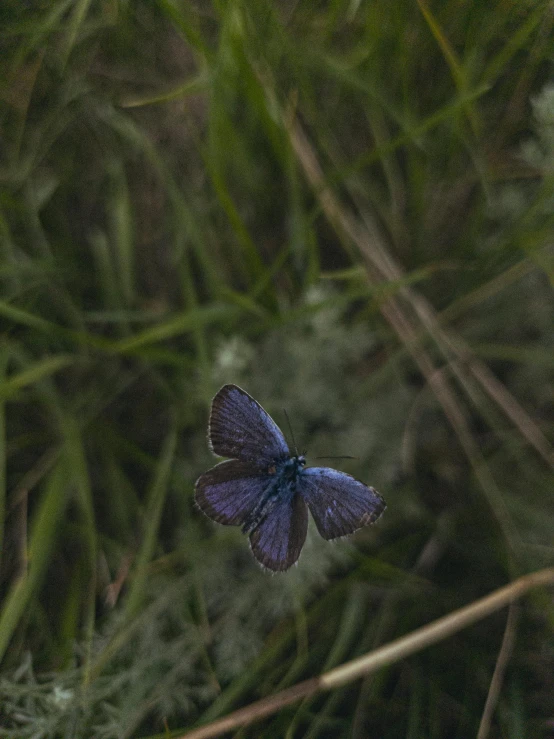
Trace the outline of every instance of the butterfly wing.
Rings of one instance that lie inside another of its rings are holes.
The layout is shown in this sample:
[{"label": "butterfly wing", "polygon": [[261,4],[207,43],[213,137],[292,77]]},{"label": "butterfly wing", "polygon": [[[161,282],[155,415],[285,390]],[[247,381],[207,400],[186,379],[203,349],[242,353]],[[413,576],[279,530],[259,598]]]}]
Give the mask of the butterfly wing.
[{"label": "butterfly wing", "polygon": [[327,540],[351,534],[358,529],[377,520],[386,508],[385,500],[376,491],[349,475],[330,468],[315,468],[304,468],[297,484],[297,489],[309,508],[321,536]]},{"label": "butterfly wing", "polygon": [[213,399],[209,425],[209,442],[214,453],[220,456],[236,458],[258,469],[267,469],[276,460],[290,456],[289,449],[282,433],[271,417],[266,412],[250,395],[236,385],[229,384],[222,387]]},{"label": "butterfly wing", "polygon": [[304,501],[300,495],[294,495],[292,499],[279,501],[273,508],[270,513],[257,527],[250,535],[250,540],[252,551],[257,560],[265,567],[273,571],[283,571],[289,569],[298,559],[306,538],[308,522],[307,508]]},{"label": "butterfly wing", "polygon": [[238,460],[229,460],[220,463],[199,477],[195,485],[195,500],[200,509],[210,518],[219,523],[227,525],[242,525],[246,517],[254,508],[263,495],[268,486],[274,483],[271,475],[263,475],[251,466]]}]

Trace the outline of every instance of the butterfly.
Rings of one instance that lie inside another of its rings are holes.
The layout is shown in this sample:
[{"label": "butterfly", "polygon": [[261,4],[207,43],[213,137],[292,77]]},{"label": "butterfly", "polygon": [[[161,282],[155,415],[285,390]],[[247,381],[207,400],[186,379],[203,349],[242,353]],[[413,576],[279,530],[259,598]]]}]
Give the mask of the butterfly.
[{"label": "butterfly", "polygon": [[292,455],[279,427],[257,401],[237,385],[227,384],[221,388],[212,401],[208,433],[210,448],[217,456],[232,458],[221,462],[198,478],[195,485],[195,499],[198,506],[209,518],[221,524],[241,526],[242,532],[248,535],[254,557],[266,568],[273,571],[285,571],[298,560],[307,535],[309,509],[320,535],[327,541],[348,535],[378,519],[386,508],[385,501],[376,491],[348,474],[327,467],[306,467],[306,456],[296,453]]}]

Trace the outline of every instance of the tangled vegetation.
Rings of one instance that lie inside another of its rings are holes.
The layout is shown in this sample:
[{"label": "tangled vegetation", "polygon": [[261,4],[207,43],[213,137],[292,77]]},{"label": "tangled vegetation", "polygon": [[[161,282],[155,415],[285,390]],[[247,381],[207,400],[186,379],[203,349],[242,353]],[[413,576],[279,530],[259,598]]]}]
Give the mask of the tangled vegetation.
[{"label": "tangled vegetation", "polygon": [[[458,609],[524,575],[554,565],[553,428],[554,367],[553,296],[554,156],[553,9],[552,2],[300,1],[4,0],[0,9],[0,557],[0,738],[35,739],[175,736],[338,666]],[[554,729],[554,610],[551,589],[539,588],[506,610],[343,687],[296,702],[240,730],[240,737],[550,737]],[[389,507],[378,524],[330,545],[311,531],[297,568],[274,578],[257,567],[239,530],[214,526],[193,505],[193,481],[214,462],[205,441],[209,400],[225,381],[244,386],[278,421],[286,407],[297,441],[309,456],[352,455],[335,464],[381,491]]]}]

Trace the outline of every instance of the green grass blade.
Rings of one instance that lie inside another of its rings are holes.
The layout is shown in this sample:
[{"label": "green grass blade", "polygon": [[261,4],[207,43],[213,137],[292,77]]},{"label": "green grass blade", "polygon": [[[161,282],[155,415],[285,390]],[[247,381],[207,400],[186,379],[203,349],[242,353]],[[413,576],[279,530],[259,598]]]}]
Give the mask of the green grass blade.
[{"label": "green grass blade", "polygon": [[129,308],[135,304],[135,268],[134,245],[134,224],[135,220],[132,211],[128,183],[122,163],[118,161],[110,163],[111,187],[110,209],[111,239],[114,247],[115,257],[115,272],[120,287],[117,292],[124,307]]},{"label": "green grass blade", "polygon": [[90,5],[93,0],[77,0],[73,7],[73,11],[67,25],[67,33],[66,33],[64,54],[62,62],[62,68],[66,65],[68,59],[77,41],[78,35],[82,25],[83,25]]},{"label": "green grass blade", "polygon": [[4,382],[0,384],[0,398],[5,400],[10,398],[17,394],[20,390],[55,374],[59,371],[71,365],[75,362],[75,358],[70,356],[63,355],[56,357],[50,357],[46,359],[36,361],[30,368],[9,376]]},{"label": "green grass blade", "polygon": [[177,442],[177,429],[175,424],[167,436],[163,446],[153,482],[148,495],[144,519],[143,539],[136,559],[134,575],[127,599],[125,610],[128,619],[135,616],[145,596],[147,576],[147,567],[154,554],[157,544],[158,529],[164,503],[168,490],[171,470]]},{"label": "green grass blade", "polygon": [[176,315],[152,328],[147,329],[132,336],[115,343],[114,350],[121,353],[132,353],[149,346],[193,331],[199,327],[218,322],[223,319],[229,319],[237,315],[239,311],[235,306],[229,306],[215,304],[199,307]]},{"label": "green grass blade", "polygon": [[5,600],[0,615],[0,663],[4,658],[10,642],[25,609],[29,607],[33,597],[37,595],[50,562],[50,558],[59,530],[59,523],[67,501],[68,480],[64,462],[59,461],[49,475],[39,507],[34,517],[30,538],[28,571],[14,583]]},{"label": "green grass blade", "polygon": [[5,346],[0,345],[0,568],[3,553],[6,507],[6,482],[7,450],[5,402],[1,394],[5,385],[5,377],[9,355]]},{"label": "green grass blade", "polygon": [[82,524],[81,529],[86,551],[83,570],[87,574],[84,579],[88,586],[84,593],[85,597],[85,644],[86,652],[84,670],[84,682],[88,681],[92,640],[94,634],[96,586],[97,552],[97,540],[95,516],[93,499],[85,452],[78,425],[72,418],[66,414],[61,421],[65,438],[66,457],[68,465],[68,473],[76,489]]}]

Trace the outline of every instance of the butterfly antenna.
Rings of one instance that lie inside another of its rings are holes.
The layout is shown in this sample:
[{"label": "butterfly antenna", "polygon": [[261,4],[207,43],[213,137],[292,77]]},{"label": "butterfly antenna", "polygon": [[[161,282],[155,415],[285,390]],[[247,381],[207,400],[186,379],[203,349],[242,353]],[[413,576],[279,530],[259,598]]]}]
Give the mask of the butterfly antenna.
[{"label": "butterfly antenna", "polygon": [[286,409],[283,409],[284,415],[285,415],[291,436],[295,450],[296,457],[297,455],[298,457],[298,450],[296,444],[289,417],[287,412]]},{"label": "butterfly antenna", "polygon": [[358,459],[358,457],[347,455],[342,455],[340,456],[321,456],[315,458],[317,459]]}]

